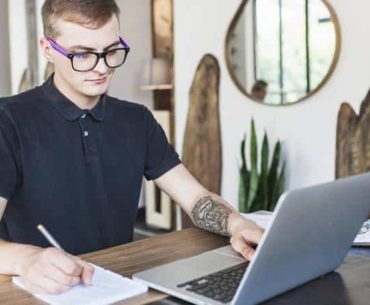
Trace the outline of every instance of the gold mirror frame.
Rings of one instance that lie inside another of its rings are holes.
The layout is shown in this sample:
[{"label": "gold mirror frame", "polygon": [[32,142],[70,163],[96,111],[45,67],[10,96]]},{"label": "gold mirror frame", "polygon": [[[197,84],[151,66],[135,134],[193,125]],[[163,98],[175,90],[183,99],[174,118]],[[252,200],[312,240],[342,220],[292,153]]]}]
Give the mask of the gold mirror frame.
[{"label": "gold mirror frame", "polygon": [[234,73],[232,67],[232,63],[230,55],[231,51],[230,48],[231,44],[230,42],[232,38],[232,33],[235,27],[249,0],[242,0],[242,1],[228,28],[225,41],[225,48],[224,46],[226,64],[228,72],[237,88],[246,96],[257,103],[262,104],[268,106],[288,106],[296,104],[310,97],[320,90],[332,75],[334,71],[338,61],[341,48],[341,31],[339,21],[337,16],[333,8],[330,3],[326,0],[321,0],[328,10],[332,18],[335,31],[335,50],[333,58],[328,70],[326,74],[317,86],[316,88],[311,91],[306,95],[296,101],[285,104],[278,105],[274,104],[264,103],[253,98],[251,94],[247,92],[246,88],[242,85],[237,77]]}]

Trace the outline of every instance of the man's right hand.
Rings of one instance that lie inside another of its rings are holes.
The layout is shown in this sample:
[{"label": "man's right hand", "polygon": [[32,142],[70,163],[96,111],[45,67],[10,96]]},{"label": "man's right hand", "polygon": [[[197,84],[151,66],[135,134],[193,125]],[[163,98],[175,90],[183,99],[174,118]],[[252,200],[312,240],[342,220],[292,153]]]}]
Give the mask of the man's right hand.
[{"label": "man's right hand", "polygon": [[73,256],[61,250],[52,247],[47,249],[40,248],[36,248],[20,263],[19,274],[22,278],[25,285],[26,289],[33,293],[40,293],[59,294],[64,292],[76,285],[80,283],[87,285],[91,284],[94,271],[94,269],[90,264],[75,256]]}]

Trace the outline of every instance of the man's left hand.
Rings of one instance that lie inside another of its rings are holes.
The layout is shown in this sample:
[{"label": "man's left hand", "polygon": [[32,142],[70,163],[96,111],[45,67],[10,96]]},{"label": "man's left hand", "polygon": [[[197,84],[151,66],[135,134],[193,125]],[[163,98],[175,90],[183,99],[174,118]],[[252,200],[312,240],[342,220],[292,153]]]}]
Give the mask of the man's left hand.
[{"label": "man's left hand", "polygon": [[260,241],[264,232],[264,230],[251,220],[248,220],[238,213],[232,213],[229,217],[229,231],[231,234],[230,242],[234,250],[241,254],[246,260],[250,261],[252,258],[256,247]]}]

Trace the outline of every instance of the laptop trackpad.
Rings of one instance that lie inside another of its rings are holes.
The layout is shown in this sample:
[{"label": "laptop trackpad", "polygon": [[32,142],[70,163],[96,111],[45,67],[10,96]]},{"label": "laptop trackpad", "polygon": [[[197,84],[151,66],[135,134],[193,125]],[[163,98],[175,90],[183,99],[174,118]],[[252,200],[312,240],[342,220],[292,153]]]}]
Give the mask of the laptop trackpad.
[{"label": "laptop trackpad", "polygon": [[217,251],[218,249],[206,252],[184,260],[181,262],[187,267],[193,268],[202,272],[209,273],[217,272],[219,270],[225,269],[234,265],[239,264],[246,261],[242,257],[231,255],[229,251],[225,251],[226,253],[221,252],[223,251]]}]

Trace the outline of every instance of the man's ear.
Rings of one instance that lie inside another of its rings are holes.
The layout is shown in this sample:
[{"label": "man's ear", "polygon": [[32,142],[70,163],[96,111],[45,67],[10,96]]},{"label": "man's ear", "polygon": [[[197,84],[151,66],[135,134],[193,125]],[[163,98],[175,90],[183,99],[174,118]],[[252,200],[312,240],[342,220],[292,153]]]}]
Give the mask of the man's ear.
[{"label": "man's ear", "polygon": [[48,40],[44,37],[43,36],[40,40],[40,44],[41,50],[43,54],[47,61],[51,62],[52,64],[54,61],[54,57],[52,49]]}]

